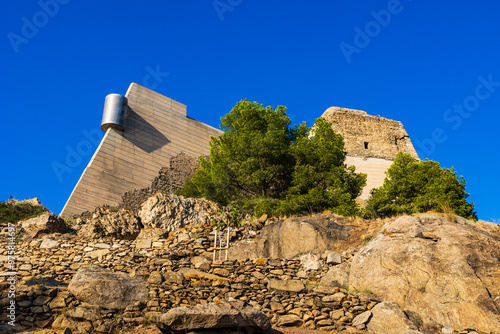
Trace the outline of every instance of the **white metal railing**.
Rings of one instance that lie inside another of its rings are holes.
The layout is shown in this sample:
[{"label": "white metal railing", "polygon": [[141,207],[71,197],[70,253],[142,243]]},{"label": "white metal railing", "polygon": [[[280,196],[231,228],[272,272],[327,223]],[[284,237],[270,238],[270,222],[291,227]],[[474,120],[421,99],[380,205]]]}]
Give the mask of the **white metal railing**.
[{"label": "white metal railing", "polygon": [[[229,243],[230,233],[230,228],[228,225],[226,229],[227,231],[227,236],[225,241],[225,245],[223,245],[223,241],[225,232],[225,230],[220,230],[216,228],[214,230],[214,246],[213,261],[215,261],[217,252],[219,252],[218,260],[221,260],[222,255],[222,251],[226,250],[225,251],[225,259],[227,262],[228,256]],[[217,244],[218,241],[218,246]]]}]

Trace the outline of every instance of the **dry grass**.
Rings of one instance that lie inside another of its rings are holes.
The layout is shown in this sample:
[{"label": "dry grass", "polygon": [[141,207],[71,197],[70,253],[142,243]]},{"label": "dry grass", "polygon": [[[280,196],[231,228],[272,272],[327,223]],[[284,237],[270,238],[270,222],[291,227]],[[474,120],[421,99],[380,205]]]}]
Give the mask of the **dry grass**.
[{"label": "dry grass", "polygon": [[437,202],[442,212],[448,221],[455,222],[456,222],[455,212],[452,206],[451,205],[448,201],[439,201]]}]

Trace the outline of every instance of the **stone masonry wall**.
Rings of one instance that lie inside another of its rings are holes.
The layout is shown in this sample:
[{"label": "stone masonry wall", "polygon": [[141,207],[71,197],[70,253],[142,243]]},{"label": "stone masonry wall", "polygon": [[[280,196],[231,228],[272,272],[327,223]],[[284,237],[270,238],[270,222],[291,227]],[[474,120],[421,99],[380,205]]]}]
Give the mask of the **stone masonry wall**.
[{"label": "stone masonry wall", "polygon": [[332,123],[332,128],[344,137],[345,147],[348,156],[367,158],[379,158],[389,160],[394,160],[398,152],[407,153],[418,159],[418,156],[412,144],[408,134],[404,128],[401,122],[380,117],[368,115],[365,111],[335,107],[331,107],[324,112],[322,117]]},{"label": "stone masonry wall", "polygon": [[133,190],[125,193],[122,198],[122,204],[123,208],[136,212],[142,203],[158,192],[162,192],[166,194],[172,193],[176,190],[181,189],[187,179],[189,179],[194,173],[198,163],[196,158],[181,152],[181,153],[176,156],[171,158],[169,167],[162,167],[157,177],[153,179],[151,186],[146,188]]},{"label": "stone masonry wall", "polygon": [[[78,333],[109,333],[113,327],[118,327],[155,322],[156,317],[174,307],[204,304],[208,302],[220,302],[232,298],[245,302],[263,312],[277,325],[291,325],[327,329],[342,329],[351,326],[355,316],[373,307],[379,301],[374,296],[366,293],[349,293],[346,289],[334,288],[330,291],[314,291],[319,280],[330,268],[325,262],[320,270],[305,271],[299,260],[275,259],[212,261],[213,232],[211,226],[190,226],[171,233],[167,239],[151,240],[125,240],[106,238],[89,241],[67,234],[55,234],[45,239],[36,239],[18,245],[17,273],[18,287],[16,294],[16,323],[25,328],[48,328],[79,327]],[[146,301],[128,307],[123,311],[98,307],[81,302],[68,291],[68,284],[79,268],[92,264],[118,272],[125,272],[130,276],[147,282],[150,296]],[[0,321],[6,321],[9,283],[2,277],[0,281]],[[240,226],[231,233],[231,239],[241,239],[245,228]],[[7,248],[0,244],[0,260],[7,255]],[[5,269],[7,262],[0,261],[0,268]],[[343,254],[346,259],[350,256]]]}]

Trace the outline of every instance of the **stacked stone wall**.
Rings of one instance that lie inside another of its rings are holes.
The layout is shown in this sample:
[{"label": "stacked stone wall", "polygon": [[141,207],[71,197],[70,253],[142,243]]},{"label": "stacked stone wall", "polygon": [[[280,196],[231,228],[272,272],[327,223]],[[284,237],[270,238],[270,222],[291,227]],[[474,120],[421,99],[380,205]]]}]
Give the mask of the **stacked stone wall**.
[{"label": "stacked stone wall", "polygon": [[[26,328],[78,327],[81,333],[89,332],[108,333],[113,326],[139,325],[155,321],[156,317],[174,307],[189,306],[234,299],[245,302],[268,315],[275,324],[305,326],[310,328],[341,329],[351,325],[355,316],[373,307],[378,302],[374,295],[350,293],[344,289],[334,288],[330,291],[314,291],[320,278],[328,272],[328,264],[319,270],[306,271],[299,260],[271,259],[211,261],[213,241],[212,228],[207,226],[190,226],[172,233],[168,238],[155,241],[147,240],[125,240],[106,238],[87,241],[68,234],[54,235],[46,239],[36,239],[19,245],[17,267],[18,289],[16,295],[16,323]],[[68,285],[79,268],[92,264],[118,272],[124,272],[132,277],[148,281],[149,297],[146,301],[134,304],[122,310],[97,307],[79,301],[68,289]],[[0,321],[5,322],[8,314],[4,306],[11,301],[8,297],[9,282],[0,280],[1,302]],[[231,232],[231,239],[241,239],[246,228],[241,227]],[[0,255],[7,252],[7,248],[0,248]]]},{"label": "stacked stone wall", "polygon": [[408,134],[404,128],[401,122],[376,116],[372,116],[363,111],[335,107],[331,107],[324,112],[322,117],[331,123],[333,129],[344,137],[345,147],[348,156],[367,158],[377,158],[389,160],[394,160],[396,156],[399,152],[407,153],[418,159],[418,156],[412,144]]},{"label": "stacked stone wall", "polygon": [[181,153],[176,156],[171,158],[169,166],[161,168],[157,177],[152,180],[151,186],[141,189],[136,189],[125,193],[122,197],[122,208],[136,212],[145,201],[151,196],[159,192],[170,194],[183,187],[186,180],[190,178],[195,172],[198,162],[197,158],[188,155],[184,153]]}]

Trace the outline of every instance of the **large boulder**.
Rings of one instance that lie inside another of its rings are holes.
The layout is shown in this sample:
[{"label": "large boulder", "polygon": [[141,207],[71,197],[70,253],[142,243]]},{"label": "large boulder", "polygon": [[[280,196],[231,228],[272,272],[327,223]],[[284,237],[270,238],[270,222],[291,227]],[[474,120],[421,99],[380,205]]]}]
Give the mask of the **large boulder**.
[{"label": "large boulder", "polygon": [[385,300],[392,300],[400,306],[408,313],[416,315],[425,323],[436,322],[452,328],[465,324],[483,331],[500,331],[500,310],[494,302],[500,295],[500,227],[480,225],[457,216],[450,220],[438,214],[421,214],[414,216],[404,216],[386,224],[380,233],[364,246],[352,259],[349,277],[349,288],[363,291],[368,290]]},{"label": "large boulder", "polygon": [[26,220],[20,222],[21,227],[33,238],[38,238],[43,234],[60,233],[64,233],[68,231],[68,229],[63,219],[52,213],[47,212],[37,217]]},{"label": "large boulder", "polygon": [[318,289],[327,293],[335,288],[344,288],[348,287],[349,283],[350,266],[350,262],[345,262],[339,265],[330,267],[327,273],[322,278],[319,285]]},{"label": "large boulder", "polygon": [[158,317],[157,326],[163,333],[186,333],[191,331],[211,329],[221,330],[224,329],[231,329],[242,330],[246,333],[250,331],[257,332],[261,332],[269,330],[271,326],[269,319],[265,314],[249,306],[245,306],[243,302],[237,301],[223,303],[210,303],[202,305],[198,305],[190,308],[186,307],[177,307]]},{"label": "large boulder", "polygon": [[203,199],[178,197],[174,195],[166,195],[162,193],[158,193],[150,197],[141,207],[138,214],[145,229],[154,229],[158,231],[162,231],[166,236],[170,232],[188,225],[199,225],[210,224],[213,215],[217,214],[219,207],[216,203]]},{"label": "large boulder", "polygon": [[261,258],[284,258],[291,259],[299,255],[307,252],[317,254],[322,254],[329,250],[337,249],[342,242],[350,237],[349,231],[353,226],[345,225],[350,223],[349,219],[331,214],[319,214],[308,217],[294,218],[266,225],[261,231],[255,241],[245,241],[231,245],[230,254],[230,258],[241,260],[248,258],[252,259]]},{"label": "large boulder", "polygon": [[145,282],[139,279],[131,278],[126,274],[121,272],[113,272],[95,265],[80,267],[68,286],[69,291],[79,300],[95,306],[99,306],[112,309],[124,309],[128,306],[147,299],[149,291]]},{"label": "large boulder", "polygon": [[410,331],[416,331],[417,329],[416,325],[409,320],[399,305],[391,301],[388,301],[377,304],[371,311],[371,317],[367,325],[368,330],[369,330],[376,334],[401,334]]},{"label": "large boulder", "polygon": [[122,209],[116,209],[105,207],[99,207],[91,214],[85,214],[81,217],[77,219],[72,227],[76,229],[79,236],[90,239],[96,239],[104,237],[111,237],[121,239],[133,239],[137,237],[141,231],[142,225],[139,219],[130,211]]}]

